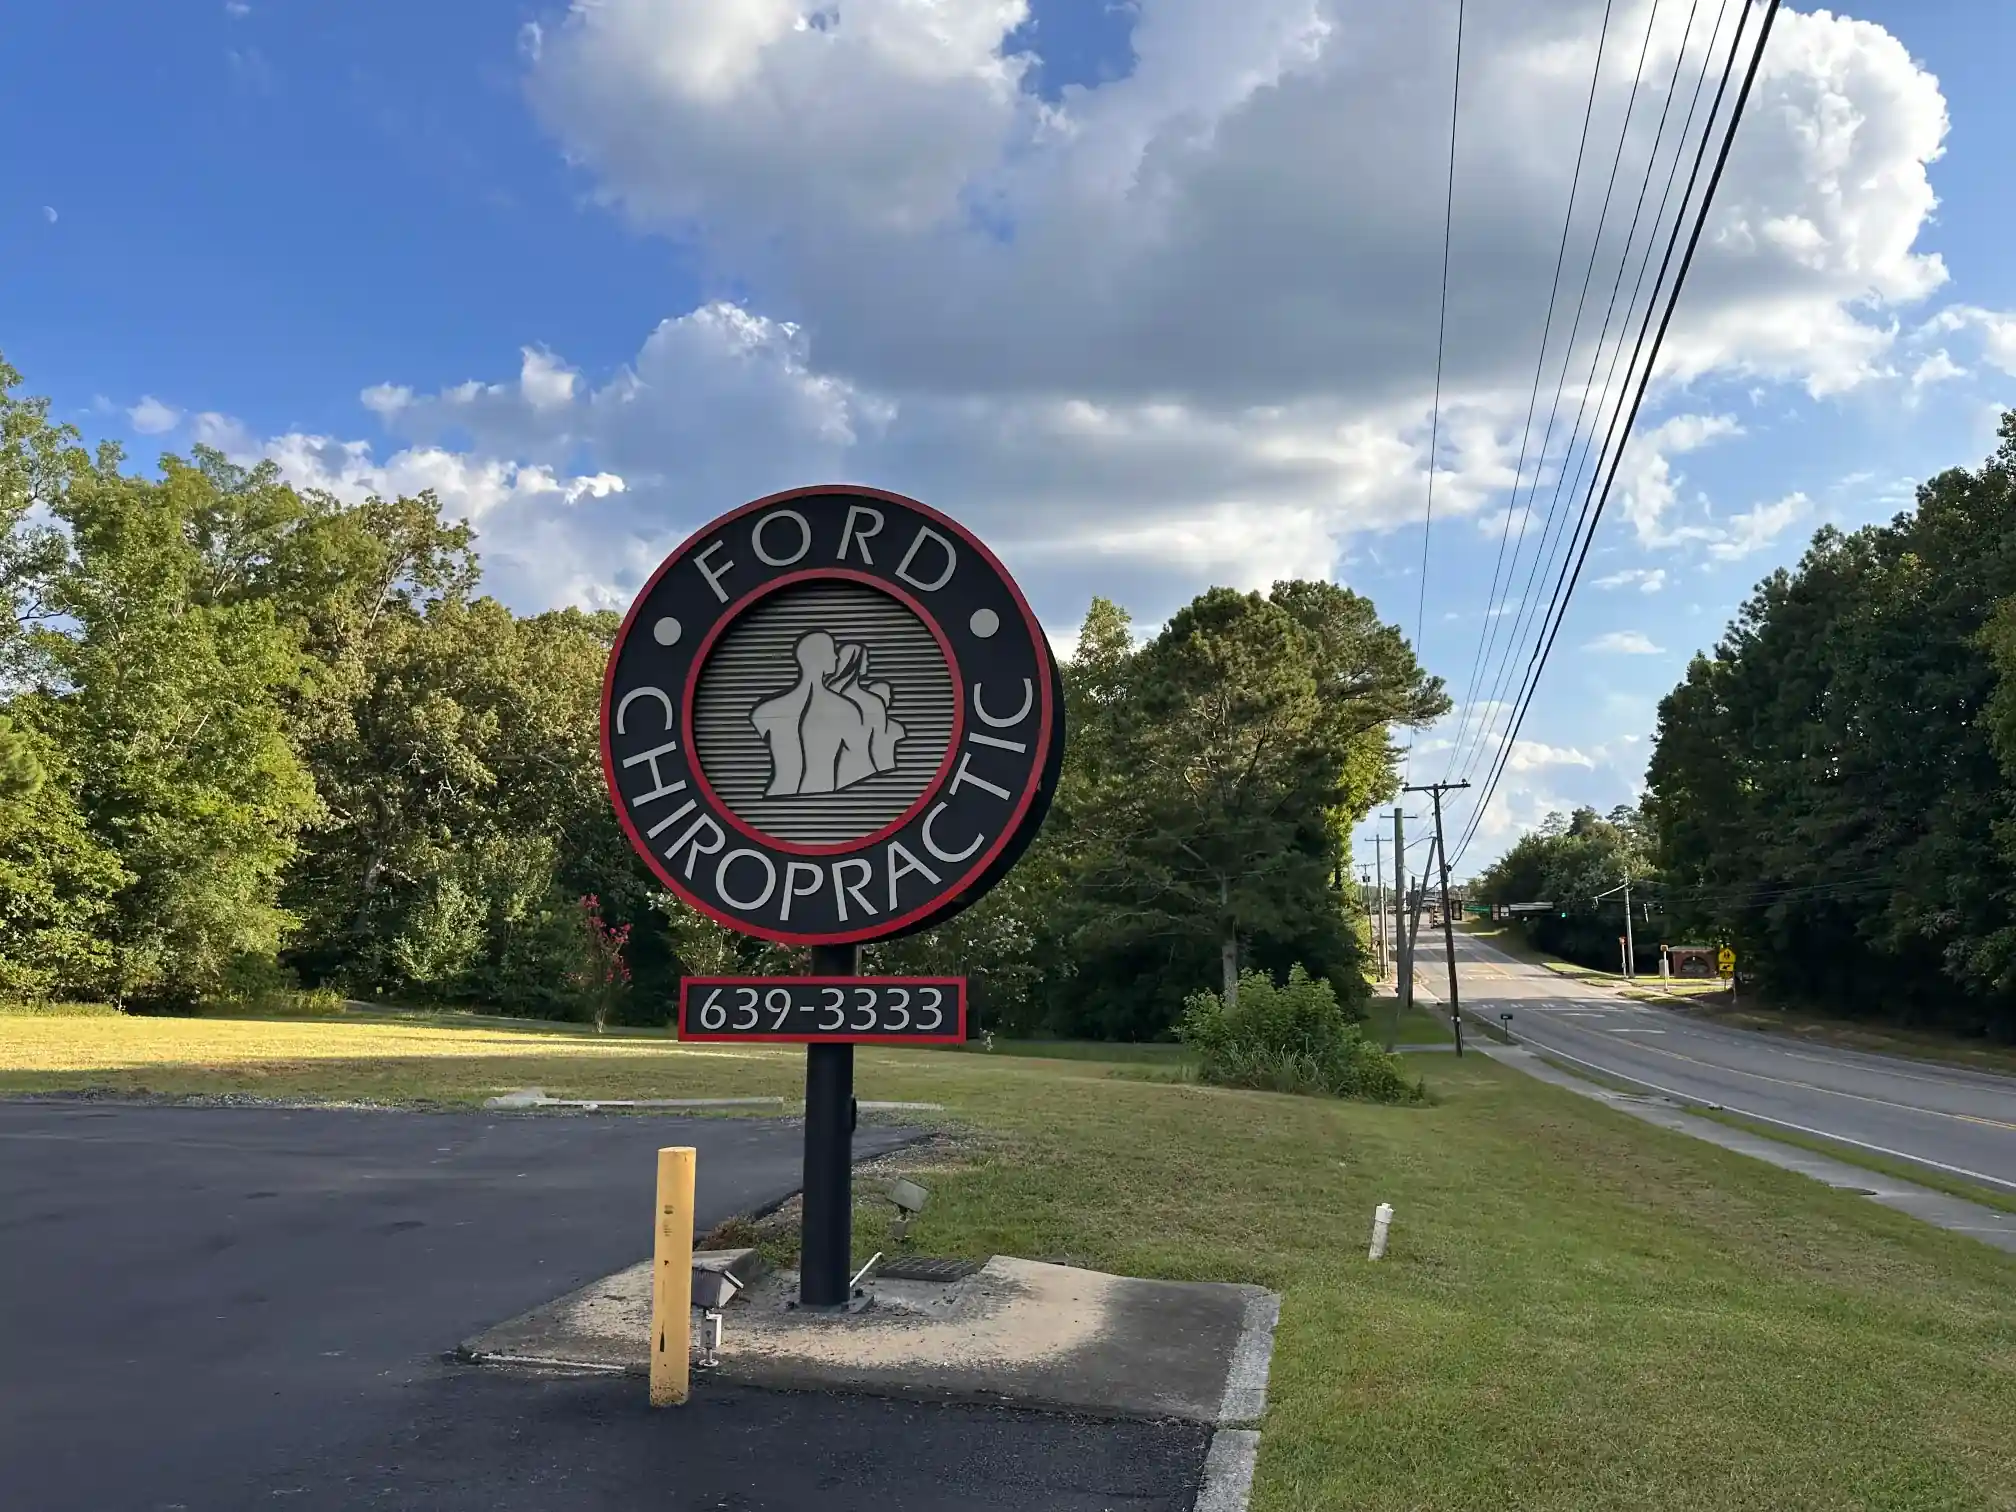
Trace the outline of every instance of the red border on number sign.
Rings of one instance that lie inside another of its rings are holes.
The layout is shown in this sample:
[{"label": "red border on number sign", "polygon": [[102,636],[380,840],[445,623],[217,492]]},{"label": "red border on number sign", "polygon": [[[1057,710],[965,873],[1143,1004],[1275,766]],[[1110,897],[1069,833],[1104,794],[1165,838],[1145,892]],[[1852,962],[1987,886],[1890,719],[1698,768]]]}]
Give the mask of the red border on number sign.
[{"label": "red border on number sign", "polygon": [[[680,978],[677,1036],[680,1042],[711,1043],[828,1044],[948,1044],[965,1042],[967,1035],[968,1007],[967,978],[961,977],[821,976],[720,976]],[[936,1033],[900,1033],[766,1034],[686,1029],[690,989],[697,987],[753,987],[760,992],[772,986],[868,986],[937,987],[951,989],[957,1001],[956,1028]]]}]

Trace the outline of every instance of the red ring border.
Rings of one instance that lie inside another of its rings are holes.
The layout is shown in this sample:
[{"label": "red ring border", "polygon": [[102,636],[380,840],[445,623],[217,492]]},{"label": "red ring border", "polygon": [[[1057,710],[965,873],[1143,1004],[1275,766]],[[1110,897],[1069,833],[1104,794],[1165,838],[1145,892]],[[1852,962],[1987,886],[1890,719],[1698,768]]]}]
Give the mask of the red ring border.
[{"label": "red ring border", "polygon": [[[748,838],[786,854],[810,856],[843,856],[883,841],[909,823],[942,788],[954,766],[965,730],[965,680],[941,623],[912,595],[856,569],[837,568],[810,568],[774,579],[743,597],[728,614],[717,620],[693,653],[690,674],[681,696],[680,733],[690,758],[688,763],[698,788],[729,825]],[[889,594],[916,615],[935,638],[952,679],[955,695],[954,721],[946,752],[926,788],[897,819],[870,834],[838,845],[809,845],[772,836],[739,818],[712,787],[701,764],[693,734],[694,703],[698,682],[708,654],[718,639],[759,600],[782,588],[801,582],[836,579],[854,581]]]},{"label": "red ring border", "polygon": [[[882,976],[760,976],[682,977],[680,981],[676,1031],[678,1043],[837,1044],[884,1044],[921,1046],[964,1043],[967,1039],[970,1007],[967,977],[894,977]],[[694,1031],[689,1035],[686,1026],[689,987],[724,986],[751,986],[763,991],[771,986],[795,984],[814,986],[931,986],[956,988],[958,1007],[958,1032],[939,1034],[857,1034],[797,1035]]]},{"label": "red ring border", "polygon": [[803,498],[837,494],[875,500],[913,510],[927,520],[952,531],[998,575],[1019,610],[1046,676],[1041,679],[1038,751],[1048,750],[1056,719],[1054,660],[1045,635],[1018,584],[989,548],[962,525],[940,511],[909,496],[860,484],[833,483],[804,486],[763,496],[704,524],[667,555],[637,592],[617,632],[605,667],[599,732],[605,782],[619,826],[649,870],[685,904],[737,933],[785,944],[810,946],[861,943],[892,937],[939,911],[1015,840],[1042,786],[1043,760],[1036,763],[1015,809],[997,840],[954,885],[908,913],[859,930],[820,935],[749,929],[746,922],[694,898],[668,875],[638,831],[622,800],[611,746],[611,708],[617,663],[641,609],[660,580],[703,540],[751,513]]}]

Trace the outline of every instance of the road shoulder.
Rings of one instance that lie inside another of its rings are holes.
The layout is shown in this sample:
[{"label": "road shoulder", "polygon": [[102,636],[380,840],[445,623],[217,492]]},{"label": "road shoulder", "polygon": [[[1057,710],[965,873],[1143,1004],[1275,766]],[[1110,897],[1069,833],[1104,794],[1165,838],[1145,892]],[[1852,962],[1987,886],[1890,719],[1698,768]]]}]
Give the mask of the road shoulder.
[{"label": "road shoulder", "polygon": [[1689,1114],[1684,1104],[1664,1095],[1621,1092],[1570,1072],[1540,1053],[1520,1046],[1484,1045],[1481,1053],[1536,1078],[1590,1098],[1644,1121],[1801,1174],[1837,1189],[1857,1193],[1883,1206],[2016,1254],[2016,1217],[1970,1201]]}]

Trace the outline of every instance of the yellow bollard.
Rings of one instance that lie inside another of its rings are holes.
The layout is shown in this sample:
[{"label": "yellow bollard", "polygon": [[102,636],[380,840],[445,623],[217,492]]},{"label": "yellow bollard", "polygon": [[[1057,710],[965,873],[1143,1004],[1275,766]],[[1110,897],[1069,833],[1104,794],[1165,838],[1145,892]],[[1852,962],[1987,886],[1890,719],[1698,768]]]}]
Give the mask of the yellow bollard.
[{"label": "yellow bollard", "polygon": [[652,1311],[652,1341],[649,1399],[653,1407],[684,1404],[689,1394],[689,1371],[696,1150],[690,1147],[667,1147],[658,1151]]}]

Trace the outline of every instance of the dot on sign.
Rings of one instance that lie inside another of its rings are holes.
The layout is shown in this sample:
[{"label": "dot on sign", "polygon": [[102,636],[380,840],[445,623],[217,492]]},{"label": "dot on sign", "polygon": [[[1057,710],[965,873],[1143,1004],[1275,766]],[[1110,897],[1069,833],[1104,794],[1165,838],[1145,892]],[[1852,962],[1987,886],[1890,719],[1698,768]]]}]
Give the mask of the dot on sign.
[{"label": "dot on sign", "polygon": [[999,627],[999,618],[994,610],[982,607],[974,612],[969,623],[973,634],[980,638],[989,638],[995,634]]},{"label": "dot on sign", "polygon": [[676,618],[666,617],[658,619],[653,627],[653,636],[658,643],[668,647],[677,643],[683,630]]}]

